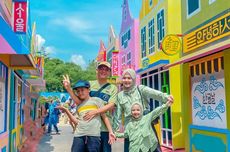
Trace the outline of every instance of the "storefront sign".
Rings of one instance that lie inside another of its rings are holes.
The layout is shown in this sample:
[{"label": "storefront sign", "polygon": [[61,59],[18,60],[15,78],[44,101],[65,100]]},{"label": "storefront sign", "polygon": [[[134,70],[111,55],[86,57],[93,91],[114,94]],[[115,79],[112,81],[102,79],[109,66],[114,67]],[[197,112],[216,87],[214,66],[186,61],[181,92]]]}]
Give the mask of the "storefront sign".
[{"label": "storefront sign", "polygon": [[226,118],[226,105],[224,77],[224,71],[220,71],[220,72],[207,75],[196,76],[191,78],[192,86],[191,94],[192,96],[192,115],[193,125],[202,126],[213,127],[218,128],[222,128],[226,129],[227,125]]},{"label": "storefront sign", "polygon": [[181,45],[181,41],[179,37],[176,35],[168,35],[163,39],[162,44],[162,50],[165,54],[170,56],[173,55],[174,55],[181,51],[182,47]]},{"label": "storefront sign", "polygon": [[14,2],[14,21],[13,19],[14,23],[13,21],[14,32],[21,33],[26,33],[27,29],[27,2]]},{"label": "storefront sign", "polygon": [[200,47],[212,42],[219,39],[230,35],[230,12],[228,12],[228,13],[215,20],[208,24],[186,35],[185,36],[183,39],[183,52],[185,53]]},{"label": "storefront sign", "polygon": [[118,76],[118,52],[113,52],[112,55],[112,75],[114,76]]}]

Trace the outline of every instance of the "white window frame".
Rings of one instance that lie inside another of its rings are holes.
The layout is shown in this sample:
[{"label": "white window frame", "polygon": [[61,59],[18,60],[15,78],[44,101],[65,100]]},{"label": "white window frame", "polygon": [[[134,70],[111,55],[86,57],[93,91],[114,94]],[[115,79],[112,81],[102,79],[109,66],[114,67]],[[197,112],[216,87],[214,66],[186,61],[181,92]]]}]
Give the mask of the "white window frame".
[{"label": "white window frame", "polygon": [[131,65],[131,51],[130,51],[128,52],[126,58],[127,56],[126,60],[127,58],[127,64],[130,62]]},{"label": "white window frame", "polygon": [[149,0],[149,6],[152,7],[153,5],[153,0]]},{"label": "white window frame", "polygon": [[127,56],[123,55],[122,58],[122,65],[125,64],[126,59],[124,58]]},{"label": "white window frame", "polygon": [[188,12],[189,8],[188,7],[188,1],[190,0],[186,0],[187,14],[187,19],[188,19],[197,14],[201,11],[201,2],[200,1],[202,0],[198,0],[199,2],[199,6],[195,11],[190,14]]},{"label": "white window frame", "polygon": [[[146,26],[145,26],[141,28],[141,56],[143,58],[147,56],[146,45]],[[144,41],[142,41],[142,36],[143,34]],[[143,56],[143,52],[145,51],[145,56]],[[145,32],[142,32],[144,30],[145,28]]]},{"label": "white window frame", "polygon": [[[121,38],[123,38],[121,39],[122,40],[122,44],[123,44],[122,46],[123,46],[123,48],[127,48],[128,47],[128,41],[131,39],[131,30],[129,29],[125,32],[124,33]],[[128,38],[128,33],[130,33],[130,39]],[[125,43],[127,46],[125,46]],[[127,43],[127,44],[126,43]]]},{"label": "white window frame", "polygon": [[[148,42],[149,46],[149,55],[154,53],[155,51],[155,20],[153,17],[148,23],[148,35],[149,33],[148,38],[149,44]],[[152,35],[150,35],[150,29],[151,27],[153,31],[152,30]],[[149,28],[149,23],[152,22],[152,24]],[[151,44],[151,40],[153,40],[152,47]]]},{"label": "white window frame", "polygon": [[159,34],[160,32],[157,26],[157,40],[158,48],[160,48],[160,46],[164,37],[165,37],[166,30],[165,27],[166,23],[164,22],[166,22],[165,17],[165,9],[162,9],[158,11],[157,14],[156,19],[157,17],[157,25],[159,21],[157,15],[158,17],[159,12],[160,14],[162,10],[164,13],[163,20],[164,24],[160,30],[164,30],[163,36],[161,40],[158,40]]}]

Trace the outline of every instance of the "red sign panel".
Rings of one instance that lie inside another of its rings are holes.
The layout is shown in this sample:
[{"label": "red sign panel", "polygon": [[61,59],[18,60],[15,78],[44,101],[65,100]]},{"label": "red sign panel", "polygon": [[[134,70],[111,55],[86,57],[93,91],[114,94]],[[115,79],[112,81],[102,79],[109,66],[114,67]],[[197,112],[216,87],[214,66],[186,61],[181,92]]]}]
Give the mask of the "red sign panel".
[{"label": "red sign panel", "polygon": [[117,52],[113,52],[112,55],[112,75],[114,76],[118,76],[118,53]]},{"label": "red sign panel", "polygon": [[14,2],[14,23],[13,21],[14,32],[22,33],[26,33],[27,29],[27,2]]}]

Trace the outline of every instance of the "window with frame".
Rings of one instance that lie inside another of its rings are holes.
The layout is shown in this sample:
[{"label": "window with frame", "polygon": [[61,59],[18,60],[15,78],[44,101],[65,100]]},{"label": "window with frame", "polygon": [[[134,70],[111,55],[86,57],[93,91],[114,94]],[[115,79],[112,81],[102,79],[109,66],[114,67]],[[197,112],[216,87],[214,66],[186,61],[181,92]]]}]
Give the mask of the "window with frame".
[{"label": "window with frame", "polygon": [[131,38],[130,28],[124,35],[123,33],[121,40],[122,38],[122,46],[125,48],[127,48],[128,44],[128,42]]},{"label": "window with frame", "polygon": [[154,19],[153,19],[148,23],[148,27],[149,39],[149,54],[153,53],[155,51],[154,47],[155,49],[155,42],[154,38],[155,40],[154,31]]},{"label": "window with frame", "polygon": [[200,9],[200,0],[187,0],[187,13],[188,17],[193,15],[199,11]]},{"label": "window with frame", "polygon": [[127,55],[127,65],[131,65],[131,52],[128,52]]},{"label": "window with frame", "polygon": [[107,57],[107,61],[110,63],[112,63],[112,51],[116,48],[113,47],[109,52],[108,50]]},{"label": "window with frame", "polygon": [[149,5],[151,8],[153,1],[152,0],[149,0]]},{"label": "window with frame", "polygon": [[131,60],[131,52],[128,52],[127,57],[127,61],[130,60]]},{"label": "window with frame", "polygon": [[143,27],[141,30],[141,46],[142,58],[145,57],[146,57],[146,27]]},{"label": "window with frame", "polygon": [[6,66],[0,62],[0,123],[1,121],[0,126],[0,134],[5,132],[7,129],[7,97],[6,93],[7,89],[7,79],[8,75],[7,77],[8,70]]},{"label": "window with frame", "polygon": [[164,14],[164,10],[161,10],[157,15],[157,27],[158,41],[158,48],[160,48],[161,43],[165,35],[165,29]]},{"label": "window with frame", "polygon": [[125,54],[122,58],[122,65],[125,64]]}]

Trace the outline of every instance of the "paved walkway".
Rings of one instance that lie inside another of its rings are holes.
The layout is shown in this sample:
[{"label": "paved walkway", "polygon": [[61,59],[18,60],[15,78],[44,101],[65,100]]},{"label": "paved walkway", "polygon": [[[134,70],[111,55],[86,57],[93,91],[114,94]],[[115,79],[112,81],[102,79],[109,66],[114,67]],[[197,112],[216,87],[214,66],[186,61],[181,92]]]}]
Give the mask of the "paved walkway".
[{"label": "paved walkway", "polygon": [[[43,136],[38,146],[38,152],[70,152],[71,147],[73,138],[72,129],[69,125],[62,125],[57,127],[61,130],[61,134],[59,135],[57,135],[54,133],[48,136],[46,135]],[[122,152],[123,150],[123,143],[122,141],[118,141],[111,147],[113,148],[113,152]]]},{"label": "paved walkway", "polygon": [[[48,136],[46,135],[43,136],[37,148],[37,152],[70,152],[71,147],[73,138],[72,129],[69,125],[62,124],[58,126],[61,132],[61,134],[59,135],[57,135],[54,133]],[[112,151],[115,152],[123,152],[123,140],[119,139],[118,140],[115,144],[112,145]],[[173,150],[162,147],[163,152],[184,152],[184,150],[179,150],[173,151]]]}]

